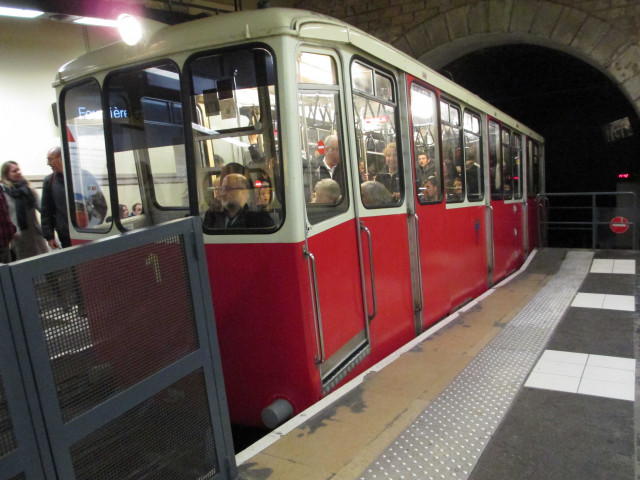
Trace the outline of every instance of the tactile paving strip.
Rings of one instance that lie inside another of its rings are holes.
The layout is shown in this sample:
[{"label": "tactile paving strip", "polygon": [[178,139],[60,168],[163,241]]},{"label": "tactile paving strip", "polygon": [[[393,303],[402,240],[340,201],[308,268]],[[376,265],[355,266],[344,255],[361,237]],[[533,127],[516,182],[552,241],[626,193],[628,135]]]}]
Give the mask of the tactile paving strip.
[{"label": "tactile paving strip", "polygon": [[555,328],[569,306],[589,269],[593,253],[586,251],[570,251],[558,272],[534,298],[487,346],[426,410],[360,475],[360,480],[379,479],[443,479],[467,479],[486,445],[499,424]]}]

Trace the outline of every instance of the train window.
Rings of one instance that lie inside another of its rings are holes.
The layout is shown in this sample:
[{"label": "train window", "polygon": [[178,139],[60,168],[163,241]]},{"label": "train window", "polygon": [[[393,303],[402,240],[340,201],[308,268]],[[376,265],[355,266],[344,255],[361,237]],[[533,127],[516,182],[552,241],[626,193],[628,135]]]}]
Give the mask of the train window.
[{"label": "train window", "polygon": [[351,71],[352,81],[354,89],[369,95],[374,95],[374,88],[373,75],[374,73],[372,69],[360,63],[356,62],[352,66]]},{"label": "train window", "polygon": [[[398,106],[395,102],[394,82],[390,76],[369,65],[354,60],[351,67],[355,128],[358,141],[358,167],[360,178],[362,203],[367,208],[387,207],[399,205],[402,201],[403,182],[401,158],[396,141],[396,123]],[[365,78],[373,81],[372,85],[364,81]]]},{"label": "train window", "polygon": [[522,138],[520,134],[513,134],[512,137],[511,162],[512,180],[513,190],[515,199],[521,199],[523,195],[521,177],[522,179],[522,164],[521,160],[522,150]]},{"label": "train window", "polygon": [[277,145],[278,117],[276,97],[276,76],[273,56],[268,50],[259,47],[245,48],[230,51],[201,54],[187,62],[191,87],[192,126],[197,178],[199,210],[205,231],[213,234],[236,233],[254,233],[258,229],[268,232],[274,231],[284,220],[284,192]]},{"label": "train window", "polygon": [[508,130],[503,128],[501,133],[502,135],[502,163],[503,193],[503,197],[505,200],[513,198],[513,166],[511,148],[511,132]]},{"label": "train window", "polygon": [[464,131],[465,174],[467,192],[467,199],[470,201],[479,201],[483,199],[483,163],[481,143],[480,120],[479,116],[465,110],[463,123]]},{"label": "train window", "polygon": [[153,65],[141,66],[116,72],[105,79],[105,92],[110,109],[110,121],[117,193],[119,208],[124,204],[130,210],[135,203],[143,203],[144,216],[134,217],[116,215],[117,222],[124,230],[165,222],[188,214],[188,204],[185,148],[180,91],[180,78],[177,66],[167,61]]},{"label": "train window", "polygon": [[[299,118],[301,130],[302,157],[305,198],[309,223],[315,224],[347,211],[348,207],[348,184],[346,175],[344,147],[340,122],[340,90],[335,59],[330,55],[306,52],[301,52],[298,56],[297,66],[299,83],[298,88]],[[307,73],[307,69],[320,73],[313,74]],[[324,79],[324,83],[317,83],[318,79]]]},{"label": "train window", "polygon": [[71,216],[74,225],[77,229],[89,231],[105,231],[111,228],[111,213],[109,191],[107,187],[107,168],[101,93],[98,83],[92,80],[64,90],[61,99],[62,121],[68,134],[64,135],[66,156],[69,162],[67,173],[71,173],[70,187],[72,191]]},{"label": "train window", "polygon": [[464,164],[462,142],[462,129],[460,123],[460,109],[455,105],[445,101],[441,101],[441,117],[442,145],[444,161],[444,179],[447,203],[463,202],[465,197],[464,188],[464,181],[463,170]]},{"label": "train window", "polygon": [[500,126],[497,122],[489,121],[489,140],[488,138],[489,147],[490,177],[491,193],[492,199],[497,200],[501,200],[503,197],[502,167],[501,156]]},{"label": "train window", "polygon": [[442,198],[442,192],[441,173],[438,136],[437,115],[437,101],[435,93],[413,82],[410,89],[411,99],[410,103],[413,134],[414,161],[416,180],[416,190],[420,204],[441,202]]}]

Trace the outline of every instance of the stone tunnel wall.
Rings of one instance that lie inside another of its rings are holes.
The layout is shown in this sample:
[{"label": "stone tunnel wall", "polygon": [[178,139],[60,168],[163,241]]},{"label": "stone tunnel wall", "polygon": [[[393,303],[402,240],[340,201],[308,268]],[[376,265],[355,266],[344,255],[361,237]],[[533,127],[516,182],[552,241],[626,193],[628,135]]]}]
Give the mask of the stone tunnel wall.
[{"label": "stone tunnel wall", "polygon": [[624,93],[640,115],[640,0],[561,0],[549,1],[527,0],[297,0],[293,6],[326,14],[345,21],[387,42],[436,69],[468,53],[492,46],[519,43],[534,44],[558,50],[579,58],[608,76]]}]

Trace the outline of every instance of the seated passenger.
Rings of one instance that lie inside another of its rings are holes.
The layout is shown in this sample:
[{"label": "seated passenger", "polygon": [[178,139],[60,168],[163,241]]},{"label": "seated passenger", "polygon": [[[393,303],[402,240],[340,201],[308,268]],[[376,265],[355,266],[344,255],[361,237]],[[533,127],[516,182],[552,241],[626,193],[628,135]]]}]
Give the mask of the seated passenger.
[{"label": "seated passenger", "polygon": [[326,178],[317,182],[315,186],[314,197],[312,203],[337,205],[339,203],[342,197],[339,184],[334,180]]},{"label": "seated passenger", "polygon": [[423,182],[420,194],[419,193],[420,199],[424,202],[436,202],[440,200],[438,192],[438,179],[434,176],[432,176]]},{"label": "seated passenger", "polygon": [[456,177],[453,182],[450,188],[447,188],[447,202],[458,202],[463,200],[462,190],[463,190],[462,180],[460,177]]},{"label": "seated passenger", "polygon": [[258,212],[250,211],[247,204],[249,197],[250,184],[246,177],[241,174],[235,173],[228,173],[222,181],[220,191],[220,200],[223,211],[215,211],[211,209],[206,212],[203,222],[206,227],[213,228],[263,228],[273,226],[273,221],[267,212]]},{"label": "seated passenger", "polygon": [[272,198],[273,195],[272,190],[270,183],[266,180],[256,181],[255,188],[255,204],[258,211],[269,211]]},{"label": "seated passenger", "polygon": [[138,216],[138,215],[142,214],[142,207],[141,203],[134,203],[132,207],[131,216]]},{"label": "seated passenger", "polygon": [[119,204],[120,218],[123,219],[128,218],[129,216],[129,211],[127,206],[123,204]]},{"label": "seated passenger", "polygon": [[375,181],[367,181],[361,184],[361,193],[362,201],[365,206],[370,206],[387,205],[395,202],[393,196],[382,183]]}]

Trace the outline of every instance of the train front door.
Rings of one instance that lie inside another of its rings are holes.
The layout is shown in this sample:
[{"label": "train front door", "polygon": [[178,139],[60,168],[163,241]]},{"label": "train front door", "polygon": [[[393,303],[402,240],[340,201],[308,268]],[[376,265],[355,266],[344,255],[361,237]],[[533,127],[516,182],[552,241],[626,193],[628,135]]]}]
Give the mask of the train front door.
[{"label": "train front door", "polygon": [[506,128],[493,120],[489,120],[489,129],[490,190],[491,192],[488,225],[489,244],[493,246],[492,258],[489,269],[489,280],[492,285],[498,282],[514,271],[523,259],[524,251],[524,237],[526,233],[523,222],[524,213],[522,171],[522,139],[521,135]]},{"label": "train front door", "polygon": [[305,252],[309,267],[317,346],[316,363],[319,369],[323,393],[330,391],[367,356],[371,349],[363,297],[361,261],[361,248],[359,244],[360,227],[355,214],[354,199],[349,193],[348,166],[341,117],[341,102],[342,92],[337,57],[333,52],[313,52],[298,53],[298,100],[301,130],[303,189],[306,215]]}]

